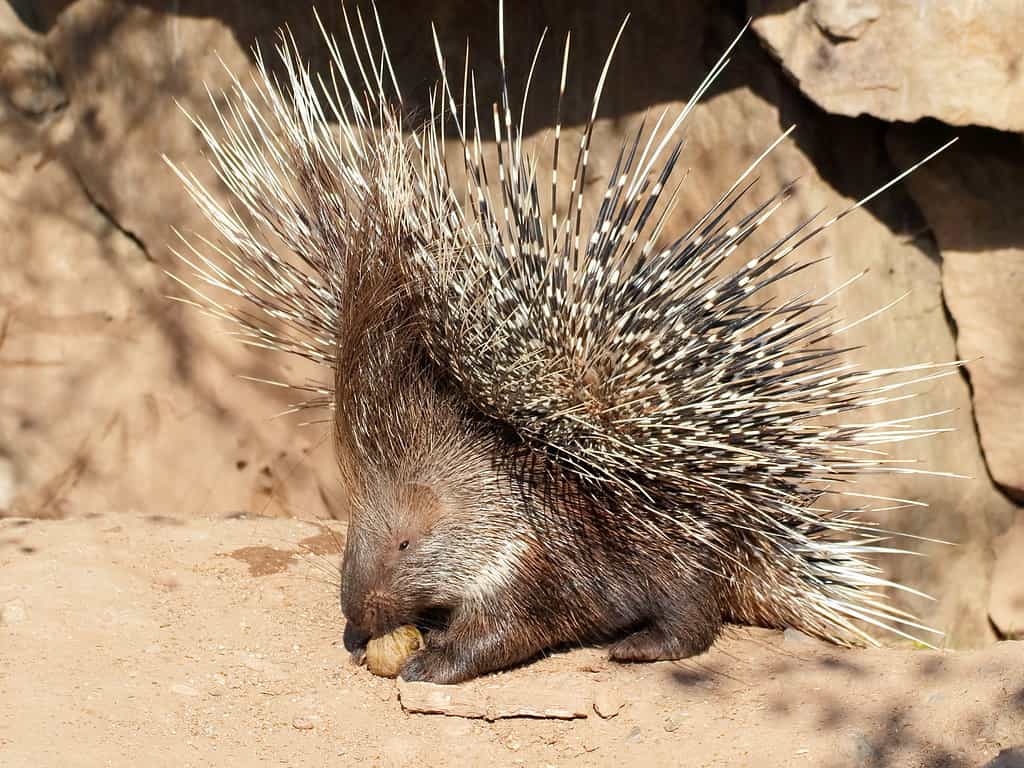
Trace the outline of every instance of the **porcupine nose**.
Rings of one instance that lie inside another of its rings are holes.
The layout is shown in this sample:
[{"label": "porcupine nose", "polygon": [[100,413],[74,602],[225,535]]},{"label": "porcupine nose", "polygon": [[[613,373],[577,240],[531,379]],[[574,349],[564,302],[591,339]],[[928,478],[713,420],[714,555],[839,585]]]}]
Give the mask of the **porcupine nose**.
[{"label": "porcupine nose", "polygon": [[366,646],[370,638],[370,634],[362,629],[352,621],[347,621],[344,628],[343,637],[343,643],[346,650],[351,653],[356,654],[363,650]]}]

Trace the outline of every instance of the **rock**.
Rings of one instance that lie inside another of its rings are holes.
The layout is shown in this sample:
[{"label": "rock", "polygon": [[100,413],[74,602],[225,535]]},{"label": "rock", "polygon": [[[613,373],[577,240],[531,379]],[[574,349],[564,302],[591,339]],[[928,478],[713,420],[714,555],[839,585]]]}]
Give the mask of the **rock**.
[{"label": "rock", "polygon": [[[286,421],[266,418],[284,409],[291,398],[270,388],[238,383],[238,373],[270,372],[281,358],[250,354],[196,313],[185,312],[165,297],[180,294],[163,272],[174,265],[171,226],[210,233],[160,157],[163,152],[188,165],[207,181],[195,130],[174,102],[208,117],[210,106],[204,82],[215,90],[227,83],[221,59],[244,79],[252,64],[246,50],[257,35],[268,41],[273,30],[291,15],[306,22],[299,41],[320,36],[308,6],[292,10],[284,3],[176,14],[174,4],[134,4],[85,0],[79,2],[32,4],[33,25],[48,32],[45,39],[18,25],[10,4],[0,4],[0,167],[11,168],[0,203],[0,225],[7,237],[0,259],[0,326],[7,329],[2,352],[5,400],[0,411],[0,453],[11,461],[18,487],[3,514],[49,518],[106,508],[141,509],[154,516],[183,517],[242,508],[259,515],[290,514],[293,505],[316,517],[331,517],[326,501],[337,493],[330,445],[313,450],[313,439]],[[275,470],[270,494],[255,473],[235,469],[238,455]],[[130,468],[133,479],[111,497],[110,486]],[[303,381],[308,373],[300,363],[293,374]],[[311,478],[322,471],[324,484]],[[324,8],[328,22],[337,15]]]},{"label": "rock", "polygon": [[190,697],[196,697],[200,695],[200,692],[193,686],[181,683],[173,684],[170,688],[171,692],[178,695]]},{"label": "rock", "polygon": [[252,653],[242,654],[241,661],[243,666],[258,673],[260,679],[267,682],[281,682],[289,678],[288,673],[275,663],[260,657]]},{"label": "rock", "polygon": [[640,726],[634,726],[629,732],[625,738],[626,741],[630,743],[639,743],[643,741],[642,735],[642,731]]},{"label": "rock", "polygon": [[153,576],[153,584],[168,591],[172,591],[178,589],[181,585],[181,580],[176,572],[169,570],[163,570]]},{"label": "rock", "polygon": [[880,764],[879,762],[883,755],[880,749],[862,733],[859,732],[852,735],[852,742],[850,749],[855,765],[862,766],[872,766]]},{"label": "rock", "polygon": [[595,694],[593,706],[595,712],[603,719],[609,719],[615,717],[625,705],[626,702],[619,691],[613,689],[606,685],[600,685]]},{"label": "rock", "polygon": [[996,562],[992,580],[992,589],[989,604],[990,619],[1003,638],[1024,640],[1024,511],[1018,512],[1015,524],[994,543],[994,552]]},{"label": "rock", "polygon": [[27,616],[24,602],[20,598],[16,598],[6,602],[0,607],[0,625],[12,625],[21,623],[25,621]]},{"label": "rock", "polygon": [[399,678],[398,683],[399,696],[402,708],[407,712],[431,714],[442,714],[470,718],[487,718],[489,712],[487,700],[479,692],[462,687],[438,685],[422,682],[407,682]]},{"label": "rock", "polygon": [[830,113],[853,116],[867,113],[885,120],[911,122],[930,116],[954,125],[982,125],[1009,131],[1024,131],[1024,71],[1020,51],[1020,31],[1024,26],[1024,6],[1017,0],[994,0],[984,3],[929,2],[914,3],[897,0],[748,0],[748,13],[755,17],[752,29],[809,98]]},{"label": "rock", "polygon": [[859,38],[870,24],[881,17],[882,9],[879,3],[872,0],[810,0],[810,14],[819,28],[833,38],[849,40]]},{"label": "rock", "polygon": [[493,720],[520,717],[559,719],[586,718],[593,707],[592,700],[575,690],[547,683],[542,690],[535,683],[507,678],[500,683],[486,684],[479,680],[456,686],[417,682],[408,682],[398,678],[399,697],[403,709],[408,712],[431,714],[442,714],[466,718]]},{"label": "rock", "polygon": [[821,641],[791,627],[787,627],[782,634],[783,647],[812,647],[816,645],[820,645]]},{"label": "rock", "polygon": [[26,117],[39,118],[63,108],[67,103],[67,97],[60,85],[55,71],[41,40],[28,37],[18,39],[6,39],[0,47],[0,89],[11,106]]},{"label": "rock", "polygon": [[67,105],[67,97],[47,51],[46,40],[26,27],[17,16],[10,4],[0,4],[0,168],[12,169],[25,154],[47,148],[46,132],[52,122],[48,119]]},{"label": "rock", "polygon": [[[986,464],[994,480],[1016,499],[1024,501],[1024,436],[1019,425],[1024,403],[1024,312],[1019,311],[1024,304],[1024,145],[1019,138],[979,129],[958,130],[958,143],[910,176],[906,184],[932,229],[942,254],[942,281],[944,300],[956,325],[958,356],[967,362],[973,393],[973,406]],[[951,133],[937,126],[891,128],[887,143],[898,164],[907,166]]]},{"label": "rock", "polygon": [[315,726],[313,721],[309,718],[305,717],[297,717],[293,719],[292,724],[293,728],[300,730],[313,730]]},{"label": "rock", "polygon": [[15,495],[15,484],[14,467],[12,461],[7,457],[0,453],[0,516],[3,516],[4,511],[11,505]]}]

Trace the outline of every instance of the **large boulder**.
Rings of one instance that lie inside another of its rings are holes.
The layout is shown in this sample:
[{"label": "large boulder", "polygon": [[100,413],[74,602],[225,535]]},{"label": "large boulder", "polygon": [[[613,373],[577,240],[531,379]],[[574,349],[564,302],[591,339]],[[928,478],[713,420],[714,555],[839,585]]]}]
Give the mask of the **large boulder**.
[{"label": "large boulder", "polygon": [[753,28],[766,46],[808,97],[830,113],[853,116],[866,114],[890,120],[911,122],[931,116],[953,125],[979,125],[1014,131],[1024,130],[1024,67],[1020,37],[1024,24],[1024,6],[1016,0],[994,0],[983,3],[947,2],[914,2],[904,0],[749,0],[747,7],[754,19]]},{"label": "large boulder", "polygon": [[[973,391],[973,407],[986,463],[993,479],[1013,497],[1024,501],[1024,437],[1019,428],[1024,403],[1024,313],[1020,312],[1024,302],[1024,145],[1019,137],[981,129],[962,129],[959,142],[911,176],[906,184],[927,220],[942,253],[942,286],[946,305],[955,324],[958,354],[966,363]],[[892,127],[888,144],[898,164],[908,164],[942,139],[948,130],[934,125]]]}]

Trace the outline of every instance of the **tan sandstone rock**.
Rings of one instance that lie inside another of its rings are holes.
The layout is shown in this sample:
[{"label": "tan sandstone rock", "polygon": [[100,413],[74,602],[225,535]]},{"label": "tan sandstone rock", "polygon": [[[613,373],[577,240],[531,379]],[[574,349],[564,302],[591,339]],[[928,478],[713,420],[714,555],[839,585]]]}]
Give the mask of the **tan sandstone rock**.
[{"label": "tan sandstone rock", "polygon": [[1021,52],[1021,31],[1024,27],[1024,6],[1016,0],[997,0],[981,3],[959,2],[915,2],[899,0],[749,0],[748,11],[754,18],[753,29],[806,95],[826,111],[844,115],[870,114],[887,120],[914,121],[930,116],[954,125],[975,124],[1016,131],[1024,130],[1024,63]]},{"label": "tan sandstone rock", "polygon": [[993,583],[989,607],[990,618],[1002,637],[1009,639],[1024,639],[1024,557],[1024,512],[1018,512],[1015,524],[995,542],[996,567],[993,576]]},{"label": "tan sandstone rock", "polygon": [[[973,393],[973,404],[985,460],[994,480],[1015,498],[1024,500],[1024,436],[1020,430],[1024,407],[1024,289],[1024,144],[1017,138],[979,129],[960,131],[960,142],[908,179],[908,187],[933,230],[942,254],[942,282],[946,304],[956,325],[958,353],[967,362]],[[941,129],[893,127],[889,143],[896,161],[905,164],[947,133]]]}]

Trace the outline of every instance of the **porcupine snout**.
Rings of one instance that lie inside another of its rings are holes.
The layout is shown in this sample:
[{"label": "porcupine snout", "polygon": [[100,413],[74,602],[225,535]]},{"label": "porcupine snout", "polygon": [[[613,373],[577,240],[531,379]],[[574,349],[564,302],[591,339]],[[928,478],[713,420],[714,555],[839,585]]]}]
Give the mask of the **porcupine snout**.
[{"label": "porcupine snout", "polygon": [[347,620],[344,638],[346,650],[354,651],[364,646],[369,638],[378,637],[393,629],[397,623],[397,615],[393,600],[381,590],[369,590],[362,599],[355,604],[343,605],[343,611]]}]

